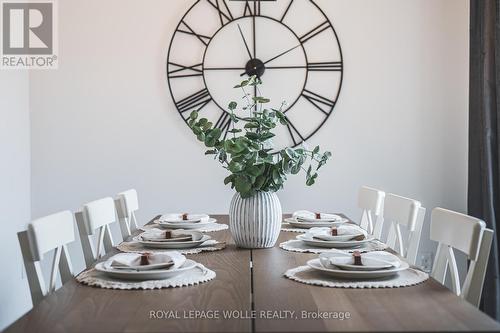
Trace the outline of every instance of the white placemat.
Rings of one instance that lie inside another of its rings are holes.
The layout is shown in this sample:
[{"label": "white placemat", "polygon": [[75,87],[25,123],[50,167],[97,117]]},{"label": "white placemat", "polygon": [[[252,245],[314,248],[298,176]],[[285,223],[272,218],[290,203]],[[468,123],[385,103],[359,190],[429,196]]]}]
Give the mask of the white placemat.
[{"label": "white placemat", "polygon": [[295,268],[287,270],[284,275],[291,280],[310,285],[314,285],[326,287],[339,288],[395,288],[406,287],[416,285],[426,281],[429,277],[427,273],[411,268],[400,272],[396,275],[386,278],[367,280],[354,280],[338,279],[324,274],[307,266],[300,266]]},{"label": "white placemat", "polygon": [[110,278],[107,275],[92,268],[79,274],[75,279],[79,282],[86,285],[108,289],[130,290],[135,289],[150,290],[155,289],[181,287],[196,285],[213,279],[217,276],[215,272],[198,263],[194,268],[181,274],[168,279],[160,280],[134,281],[119,280]]},{"label": "white placemat", "polygon": [[[226,224],[215,223],[211,223],[206,225],[199,228],[193,229],[185,229],[188,230],[192,231],[209,232],[213,232],[225,230],[229,229],[229,226]],[[144,231],[155,228],[160,228],[166,230],[182,230],[180,229],[171,229],[163,228],[158,225],[157,220],[152,223],[147,225],[145,225],[139,228],[140,230]]]},{"label": "white placemat", "polygon": [[[294,239],[279,244],[279,247],[287,251],[305,253],[313,253],[317,254],[329,251],[329,248],[313,247],[304,243],[303,241]],[[387,245],[377,240],[375,240],[370,242],[366,243],[362,246],[356,248],[346,249],[340,249],[348,252],[359,251],[363,252],[364,251],[370,252],[371,251],[379,251],[387,249],[388,247]]]},{"label": "white placemat", "polygon": [[203,252],[209,252],[221,250],[225,248],[227,244],[219,242],[215,240],[208,240],[199,247],[186,249],[169,249],[151,248],[143,246],[142,244],[136,241],[124,242],[120,243],[116,248],[122,252],[135,253],[142,253],[147,252],[152,253],[156,253],[175,250],[183,254],[195,254]]}]

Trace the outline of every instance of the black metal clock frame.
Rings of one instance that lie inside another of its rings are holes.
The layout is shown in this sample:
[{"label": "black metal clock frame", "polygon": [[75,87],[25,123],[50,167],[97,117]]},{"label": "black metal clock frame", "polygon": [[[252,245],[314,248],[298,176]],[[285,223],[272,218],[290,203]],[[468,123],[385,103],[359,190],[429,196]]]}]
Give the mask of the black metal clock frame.
[{"label": "black metal clock frame", "polygon": [[[283,22],[295,0],[290,0],[280,20],[273,17],[261,14],[261,2],[274,2],[278,0],[228,0],[232,2],[245,2],[244,12],[243,16],[234,18],[225,0],[197,0],[186,12],[175,29],[175,33],[180,32],[192,35],[199,39],[205,46],[202,63],[190,66],[186,66],[170,62],[170,55],[175,34],[170,41],[166,65],[169,90],[179,113],[187,124],[188,117],[184,117],[183,113],[196,108],[201,109],[213,101],[219,109],[224,111],[214,126],[221,128],[226,135],[231,123],[229,113],[213,97],[208,88],[205,75],[205,71],[216,70],[220,71],[227,70],[242,70],[246,71],[240,76],[255,74],[259,74],[258,70],[267,63],[291,51],[290,49],[275,57],[264,62],[256,58],[256,40],[255,36],[256,16],[272,20],[284,26],[296,37],[300,44],[292,49],[301,47],[305,56],[306,66],[274,66],[264,67],[264,71],[268,69],[281,69],[304,68],[306,75],[302,89],[302,93],[288,107],[284,113],[293,108],[302,96],[326,116],[317,127],[304,138],[290,120],[288,130],[295,147],[313,136],[322,127],[332,114],[342,89],[344,72],[344,59],[338,36],[331,22],[323,10],[313,0],[309,0],[321,13],[326,20],[304,35],[300,36]],[[254,33],[253,44],[253,55],[240,29],[247,50],[250,56],[250,60],[244,68],[224,67],[204,68],[207,51],[213,38],[228,24],[252,16]],[[334,33],[340,56],[340,61],[310,63],[304,44],[327,29],[331,29]],[[185,21],[186,16],[190,13],[192,9],[202,1],[206,1],[218,11],[221,23],[221,27],[210,37],[196,33]],[[331,100],[306,89],[310,71],[334,71],[340,73],[340,79],[336,96]],[[189,77],[202,76],[205,88],[177,102],[171,86],[171,79]],[[185,70],[191,70],[197,74],[185,74],[171,75]],[[330,113],[324,110],[317,103],[330,107]],[[293,131],[299,136],[300,141],[296,141]],[[169,71],[169,65],[179,68]],[[224,12],[223,5],[228,12]]]}]

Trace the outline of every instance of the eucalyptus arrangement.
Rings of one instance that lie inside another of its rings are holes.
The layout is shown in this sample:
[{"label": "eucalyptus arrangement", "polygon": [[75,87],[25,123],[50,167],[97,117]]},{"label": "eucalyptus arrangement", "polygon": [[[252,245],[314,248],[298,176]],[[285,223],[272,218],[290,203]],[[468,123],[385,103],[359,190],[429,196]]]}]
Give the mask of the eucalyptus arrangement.
[{"label": "eucalyptus arrangement", "polygon": [[[287,118],[282,111],[286,104],[282,103],[279,109],[267,108],[270,100],[261,96],[259,87],[262,83],[259,77],[253,76],[233,88],[242,89],[244,105],[240,114],[249,114],[245,117],[237,116],[235,112],[239,104],[231,101],[228,106],[231,122],[227,137],[223,138],[221,129],[216,127],[205,118],[199,118],[198,112],[194,111],[190,114],[189,125],[199,141],[203,142],[208,149],[205,154],[214,156],[231,174],[225,178],[224,183],[228,184],[240,194],[242,198],[249,198],[260,192],[276,192],[282,188],[289,174],[295,175],[303,171],[306,177],[306,185],[310,186],[314,184],[318,176],[318,170],[325,165],[332,155],[329,151],[321,154],[319,145],[310,151],[303,145],[297,148],[286,148],[273,155],[273,143],[272,139],[275,135],[272,131],[279,125],[287,125]],[[255,87],[258,94],[254,97],[246,91],[250,87]]]}]

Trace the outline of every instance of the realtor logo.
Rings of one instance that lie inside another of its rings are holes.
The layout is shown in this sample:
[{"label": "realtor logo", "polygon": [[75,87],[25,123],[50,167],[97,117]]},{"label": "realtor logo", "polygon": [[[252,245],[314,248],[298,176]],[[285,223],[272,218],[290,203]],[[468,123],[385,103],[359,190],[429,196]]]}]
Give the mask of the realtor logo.
[{"label": "realtor logo", "polygon": [[37,1],[24,2],[17,0],[1,0],[2,34],[2,55],[0,68],[5,69],[11,68],[40,69],[57,68],[57,39],[55,19],[55,4],[54,0]]}]

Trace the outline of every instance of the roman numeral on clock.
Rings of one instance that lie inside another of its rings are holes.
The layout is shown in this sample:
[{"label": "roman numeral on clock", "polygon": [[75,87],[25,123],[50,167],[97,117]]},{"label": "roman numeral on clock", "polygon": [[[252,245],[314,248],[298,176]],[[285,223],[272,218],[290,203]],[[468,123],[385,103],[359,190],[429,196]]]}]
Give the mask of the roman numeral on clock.
[{"label": "roman numeral on clock", "polygon": [[252,1],[246,1],[245,5],[244,10],[243,16],[259,16],[261,13],[261,1],[259,0],[254,0]]},{"label": "roman numeral on clock", "polygon": [[218,14],[220,18],[221,26],[223,26],[230,22],[234,20],[234,18],[226,2],[226,0],[207,0],[207,2],[215,8],[218,12]]},{"label": "roman numeral on clock", "polygon": [[219,128],[221,129],[223,134],[223,138],[226,139],[232,120],[229,113],[224,111],[223,111],[219,118],[215,124],[214,126],[215,128]]},{"label": "roman numeral on clock", "polygon": [[287,123],[286,125],[290,136],[293,142],[294,146],[295,146],[305,141],[305,139],[302,135],[297,129],[293,123],[287,118]]},{"label": "roman numeral on clock", "polygon": [[182,21],[180,25],[178,30],[179,32],[194,36],[202,43],[207,47],[211,39],[211,37],[196,33],[185,21]]},{"label": "roman numeral on clock", "polygon": [[316,62],[312,63],[308,63],[306,68],[310,71],[342,71],[343,67],[343,66],[342,62]]},{"label": "roman numeral on clock", "polygon": [[310,31],[299,38],[300,42],[304,44],[305,43],[311,39],[315,37],[326,30],[332,27],[329,21],[327,20],[322,23]]},{"label": "roman numeral on clock", "polygon": [[176,103],[177,108],[179,112],[184,113],[190,111],[199,110],[203,108],[212,101],[212,99],[209,93],[207,87],[183,99]]},{"label": "roman numeral on clock", "polygon": [[[202,76],[203,74],[203,65],[202,63],[193,65],[191,66],[186,66],[178,64],[172,62],[168,62],[168,77],[171,78],[180,78],[191,77]],[[170,70],[171,67],[175,69]]]},{"label": "roman numeral on clock", "polygon": [[330,114],[331,110],[335,105],[335,101],[331,100],[320,95],[310,91],[306,89],[303,90],[302,96],[312,104],[319,110],[326,115]]}]

